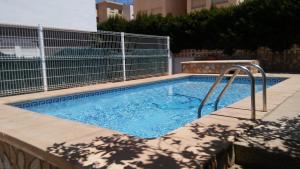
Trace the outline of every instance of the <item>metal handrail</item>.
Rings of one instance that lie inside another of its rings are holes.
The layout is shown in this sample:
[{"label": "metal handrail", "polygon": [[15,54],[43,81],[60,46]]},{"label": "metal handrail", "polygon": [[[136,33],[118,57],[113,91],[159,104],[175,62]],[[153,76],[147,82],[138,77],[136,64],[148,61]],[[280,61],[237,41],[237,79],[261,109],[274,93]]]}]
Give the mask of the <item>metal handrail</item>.
[{"label": "metal handrail", "polygon": [[[259,73],[260,71],[262,75],[263,85],[262,83],[263,87],[263,111],[266,112],[267,110],[267,89],[266,74],[265,72],[259,65],[255,64],[251,64],[244,66],[247,67],[251,67],[255,68],[259,70]],[[237,70],[232,76],[231,78],[226,85],[216,100],[215,105],[215,112],[218,108],[218,105],[220,101],[223,96],[234,80],[238,74],[239,72],[239,70]]]},{"label": "metal handrail", "polygon": [[240,69],[236,70],[230,79],[227,83],[226,85],[221,92],[215,102],[215,112],[218,108],[218,105],[222,97],[225,93],[227,90],[231,85],[235,79],[238,74],[239,74],[240,70],[238,70]]},{"label": "metal handrail", "polygon": [[263,89],[263,111],[266,112],[267,112],[267,77],[265,71],[264,72],[263,68],[256,64],[251,64],[247,65],[247,66],[255,68],[261,73],[262,77],[263,85],[262,83]]},{"label": "metal handrail", "polygon": [[[254,120],[256,119],[256,113],[255,96],[255,79],[253,75],[249,70],[249,69],[244,66],[236,65],[227,69],[221,74],[220,75],[207,94],[204,99],[201,103],[198,109],[198,117],[200,118],[202,115],[202,110],[205,104],[208,100],[211,95],[216,88],[219,83],[220,83],[224,76],[227,72],[235,70],[234,76],[235,76],[240,72],[238,71],[242,71],[245,73],[250,77],[251,83],[251,119]],[[232,83],[234,79],[231,78],[228,83]],[[227,88],[231,85],[229,84]]]}]

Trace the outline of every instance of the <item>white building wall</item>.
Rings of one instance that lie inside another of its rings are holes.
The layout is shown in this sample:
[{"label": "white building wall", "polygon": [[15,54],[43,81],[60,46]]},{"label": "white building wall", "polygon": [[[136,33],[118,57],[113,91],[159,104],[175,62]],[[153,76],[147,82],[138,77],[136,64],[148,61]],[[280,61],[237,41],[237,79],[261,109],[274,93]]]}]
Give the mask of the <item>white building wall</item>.
[{"label": "white building wall", "polygon": [[124,4],[123,7],[123,14],[122,14],[124,19],[128,20],[129,21],[134,19],[134,10],[133,5],[128,5]]},{"label": "white building wall", "polygon": [[36,26],[39,24],[46,27],[53,27],[63,29],[77,30],[90,31],[97,31],[96,21],[96,17],[95,0],[0,0],[0,24],[13,24],[31,26]]}]

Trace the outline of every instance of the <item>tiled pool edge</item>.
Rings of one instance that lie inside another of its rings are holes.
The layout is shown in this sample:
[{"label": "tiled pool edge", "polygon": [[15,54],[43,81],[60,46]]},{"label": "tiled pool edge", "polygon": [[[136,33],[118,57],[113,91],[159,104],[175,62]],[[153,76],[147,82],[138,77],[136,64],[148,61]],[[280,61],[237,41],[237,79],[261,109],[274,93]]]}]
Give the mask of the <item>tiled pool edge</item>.
[{"label": "tiled pool edge", "polygon": [[[109,90],[113,90],[122,87],[131,87],[136,85],[149,84],[161,81],[184,78],[186,78],[193,75],[189,74],[176,74],[178,75],[166,76],[154,77],[150,78],[135,80],[120,82],[106,83],[87,86],[71,88],[59,90],[55,90],[46,92],[40,92],[21,95],[10,96],[6,97],[0,98],[0,104],[9,104],[13,103],[24,102],[32,100],[38,100],[43,99],[68,95],[84,93],[89,92],[100,91]],[[60,91],[65,91],[63,92]]]},{"label": "tiled pool edge", "polygon": [[[185,147],[201,146],[202,143],[205,142],[205,139],[212,139],[215,137],[208,134],[206,138],[200,138],[190,131],[188,127],[196,125],[200,132],[206,133],[207,132],[205,128],[209,127],[213,123],[221,119],[227,121],[220,124],[224,125],[226,124],[231,127],[232,132],[237,132],[234,126],[236,126],[242,120],[235,120],[235,118],[244,118],[244,121],[248,121],[247,118],[250,117],[250,113],[246,110],[238,110],[239,113],[234,112],[235,109],[226,108],[214,113],[210,116],[207,116],[202,119],[197,120],[191,124],[177,130],[173,132],[168,136],[157,139],[147,141],[142,145],[146,144],[149,149],[154,149],[160,153],[158,154],[163,154],[164,152],[156,148],[157,142],[164,140],[166,142],[163,144],[168,144],[168,141],[172,141],[165,138],[167,137],[171,138],[171,136],[175,140],[183,140],[181,145],[189,145]],[[275,88],[271,90],[276,93],[281,91],[280,87],[284,86],[284,84],[289,84],[287,83],[295,78],[299,83],[299,77],[291,77],[291,78],[279,84],[279,87],[274,86]],[[231,106],[235,107],[244,108],[248,109],[249,105],[247,98]],[[203,157],[198,159],[194,159],[194,161],[201,161],[202,164],[209,159]],[[97,132],[99,133],[92,132],[89,136],[99,136],[101,131]],[[261,98],[259,93],[257,96],[257,103],[260,104]],[[13,110],[20,113],[22,111],[19,109]],[[29,145],[28,149],[32,148],[34,144]],[[282,99],[288,96],[284,95],[280,97]],[[169,147],[170,145],[163,145],[163,147]],[[209,168],[215,168],[212,164]],[[1,115],[2,110],[5,110],[5,105],[4,109],[0,109],[1,110],[0,115]],[[293,90],[293,88],[288,87],[289,90]],[[227,117],[219,117],[225,115],[229,116]],[[74,139],[70,142],[77,142]],[[51,154],[44,150],[46,154]],[[291,91],[286,94],[294,93]],[[199,139],[192,139],[192,137],[198,138]],[[234,115],[238,117],[229,117]],[[231,125],[233,126],[228,125],[231,123],[235,123]],[[293,86],[299,90],[297,86]],[[10,121],[14,117],[10,117]],[[6,134],[2,130],[1,133]],[[147,162],[147,158],[143,160]],[[1,104],[0,107],[4,108]],[[243,114],[240,112],[246,112]],[[173,154],[176,154],[175,150]],[[183,76],[188,76],[187,74]],[[280,104],[279,102],[275,104]],[[129,140],[133,138],[128,138]],[[44,156],[40,158],[45,158]],[[272,92],[269,94],[272,95]],[[201,153],[198,155],[201,156]],[[68,164],[68,162],[65,163]],[[227,110],[227,115],[226,113]],[[229,110],[229,115],[228,113]],[[233,115],[232,113],[233,110]],[[114,133],[117,134],[119,133]],[[203,155],[206,156],[208,155]]]},{"label": "tiled pool edge", "polygon": [[[61,102],[83,98],[103,95],[109,93],[117,93],[121,91],[125,91],[143,88],[148,87],[152,85],[169,84],[175,81],[180,81],[180,80],[184,81],[186,79],[192,80],[200,78],[206,81],[210,81],[213,82],[218,78],[215,76],[185,76],[186,77],[181,77],[175,78],[156,81],[134,85],[114,88],[102,90],[100,90],[85,92],[76,93],[62,96],[45,98],[31,101],[12,103],[14,104],[8,104],[15,107],[22,108],[27,108],[42,105],[54,103]],[[266,80],[271,82],[266,82],[271,85],[275,85],[287,79],[285,78],[269,78]],[[246,77],[237,77],[234,81],[241,82],[246,81],[250,81],[250,79]],[[256,76],[256,82],[258,82],[262,83],[260,78]],[[224,78],[224,82],[229,80]]]}]

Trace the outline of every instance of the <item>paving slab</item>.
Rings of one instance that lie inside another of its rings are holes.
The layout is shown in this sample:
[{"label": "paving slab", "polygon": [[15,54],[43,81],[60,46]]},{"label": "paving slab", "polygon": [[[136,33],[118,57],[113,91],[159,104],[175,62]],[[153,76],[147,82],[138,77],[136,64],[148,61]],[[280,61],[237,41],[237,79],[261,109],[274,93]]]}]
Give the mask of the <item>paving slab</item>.
[{"label": "paving slab", "polygon": [[296,169],[300,168],[300,90],[293,95],[285,99],[285,101],[269,113],[265,115],[257,126],[241,135],[235,143],[238,150],[237,150],[240,155],[236,162],[250,165],[262,166],[263,164],[265,168],[269,167],[273,169],[279,168]]}]

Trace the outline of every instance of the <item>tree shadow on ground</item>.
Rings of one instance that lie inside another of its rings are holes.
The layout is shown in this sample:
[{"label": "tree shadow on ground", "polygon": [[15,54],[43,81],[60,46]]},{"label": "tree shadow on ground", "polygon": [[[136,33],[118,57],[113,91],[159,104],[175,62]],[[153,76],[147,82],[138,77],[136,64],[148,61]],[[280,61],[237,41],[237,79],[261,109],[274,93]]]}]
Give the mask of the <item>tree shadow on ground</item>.
[{"label": "tree shadow on ground", "polygon": [[[241,135],[240,138],[247,141],[250,146],[254,146],[262,148],[272,152],[279,153],[284,153],[289,155],[292,157],[298,157],[300,161],[300,115],[292,118],[283,117],[275,121],[260,121],[258,126],[254,127],[253,129],[249,130]],[[246,124],[242,124],[241,127],[245,128],[250,127]]]},{"label": "tree shadow on ground", "polygon": [[[194,123],[185,127],[185,136],[177,136],[175,132],[157,139],[141,139],[136,137],[120,134],[116,134],[104,136],[99,135],[89,141],[72,143],[58,143],[48,148],[48,152],[62,157],[72,164],[85,168],[106,168],[120,166],[127,169],[136,168],[159,169],[200,168],[206,168],[219,169],[231,166],[234,162],[234,155],[233,146],[229,139],[242,129],[249,129],[254,127],[245,120],[237,128],[233,129],[226,125],[221,124],[203,125],[198,123]],[[272,140],[279,138],[285,138],[285,144],[291,152],[299,149],[299,136],[300,127],[299,122],[300,116],[294,119],[282,119],[278,122],[270,122],[260,121],[260,128],[253,130],[248,130],[244,136],[262,137],[265,141]],[[270,130],[268,126],[277,128],[281,130]]]},{"label": "tree shadow on ground", "polygon": [[229,130],[229,126],[223,125],[214,125],[206,126],[195,123],[185,127],[189,137],[186,141],[185,138],[178,136],[174,133],[155,139],[141,139],[136,137],[119,134],[115,134],[108,136],[101,136],[101,133],[90,141],[71,143],[57,143],[50,147],[48,147],[48,152],[62,157],[72,164],[83,166],[86,168],[106,168],[118,165],[128,169],[133,168],[165,169],[194,168],[221,168],[221,164],[227,166],[232,165],[233,161],[233,145],[227,141],[228,137],[235,131]]}]

